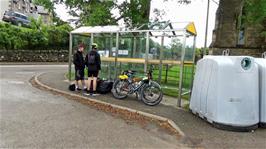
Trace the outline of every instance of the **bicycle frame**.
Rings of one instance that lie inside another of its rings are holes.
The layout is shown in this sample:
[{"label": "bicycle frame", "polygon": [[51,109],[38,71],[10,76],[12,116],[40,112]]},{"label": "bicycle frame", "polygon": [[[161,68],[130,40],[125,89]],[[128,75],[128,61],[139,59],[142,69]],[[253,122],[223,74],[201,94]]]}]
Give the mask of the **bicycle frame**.
[{"label": "bicycle frame", "polygon": [[120,75],[118,77],[113,86],[112,92],[114,97],[118,99],[125,99],[128,95],[133,94],[135,93],[137,98],[147,105],[152,106],[158,105],[162,100],[163,98],[163,94],[161,88],[161,86],[156,82],[152,80],[152,75],[153,69],[150,69],[145,77],[140,80],[134,75],[136,71],[133,71],[129,70],[125,71]]},{"label": "bicycle frame", "polygon": [[147,80],[144,80],[147,81],[149,82],[143,82],[145,81],[143,80],[139,81],[137,86],[132,85],[136,82],[133,83],[132,78],[133,80],[133,73],[130,71],[131,72],[125,71],[122,73],[124,74],[119,77],[121,80],[128,80],[126,81],[130,84],[128,85],[133,89],[129,89],[131,90],[127,93],[130,94],[132,94],[138,91],[146,84],[150,82],[151,79],[152,81],[152,74],[153,70],[152,69],[148,71],[147,76]]},{"label": "bicycle frame", "polygon": [[145,85],[143,84],[147,84],[142,81],[140,81],[140,84],[135,87],[134,85],[133,87],[133,83],[128,84],[132,86],[131,87],[134,89],[132,90],[130,90],[129,94],[135,93],[136,92],[140,90],[138,89],[140,89]]}]

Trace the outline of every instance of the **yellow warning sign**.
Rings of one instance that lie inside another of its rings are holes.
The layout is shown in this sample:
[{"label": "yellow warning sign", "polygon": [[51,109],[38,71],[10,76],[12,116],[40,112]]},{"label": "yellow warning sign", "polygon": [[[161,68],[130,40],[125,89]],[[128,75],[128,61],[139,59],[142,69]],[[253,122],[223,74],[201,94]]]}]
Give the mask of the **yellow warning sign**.
[{"label": "yellow warning sign", "polygon": [[189,23],[186,27],[187,32],[188,32],[196,36],[197,34],[197,32],[195,26],[193,22]]}]

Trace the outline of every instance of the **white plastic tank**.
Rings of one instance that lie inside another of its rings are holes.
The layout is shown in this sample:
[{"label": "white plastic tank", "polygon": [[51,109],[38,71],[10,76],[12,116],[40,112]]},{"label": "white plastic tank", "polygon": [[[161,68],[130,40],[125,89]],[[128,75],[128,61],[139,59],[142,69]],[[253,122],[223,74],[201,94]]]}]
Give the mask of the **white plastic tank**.
[{"label": "white plastic tank", "polygon": [[190,102],[190,109],[194,114],[198,114],[200,117],[205,119],[209,122],[220,128],[239,131],[248,131],[257,128],[259,120],[258,74],[258,67],[253,58],[248,56],[206,56],[197,63],[196,71],[194,79],[192,94]]},{"label": "white plastic tank", "polygon": [[259,95],[260,111],[260,126],[265,127],[266,127],[266,59],[260,58],[256,58],[255,61],[258,65],[259,69]]}]

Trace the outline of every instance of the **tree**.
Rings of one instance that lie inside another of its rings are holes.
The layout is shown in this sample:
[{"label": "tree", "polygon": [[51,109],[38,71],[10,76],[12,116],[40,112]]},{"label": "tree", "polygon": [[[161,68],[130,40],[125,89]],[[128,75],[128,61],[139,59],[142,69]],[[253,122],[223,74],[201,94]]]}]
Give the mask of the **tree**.
[{"label": "tree", "polygon": [[112,25],[116,24],[116,22],[114,18],[112,17],[111,10],[113,6],[114,5],[112,1],[107,1],[101,2],[91,1],[91,4],[86,7],[85,8],[85,13],[81,14],[81,19],[85,21],[83,21],[84,24],[93,26],[100,25]]},{"label": "tree", "polygon": [[81,12],[79,13],[81,24],[86,25],[94,26],[97,25],[109,25],[116,24],[115,18],[112,17],[111,11],[115,6],[114,2],[113,1],[87,0],[61,0],[61,2],[65,3],[70,9]]},{"label": "tree", "polygon": [[244,17],[246,21],[246,23],[251,24],[266,24],[266,1],[264,0],[245,0],[244,11],[245,9],[245,15]]},{"label": "tree", "polygon": [[[80,13],[80,18],[81,24],[85,25],[89,25],[93,26],[98,25],[108,25],[117,24],[118,21],[122,19],[127,27],[131,28],[138,27],[143,24],[148,23],[150,20],[150,10],[151,0],[126,0],[121,3],[122,4],[117,4],[117,0],[58,0],[59,2],[64,3],[72,10],[70,11],[72,15],[77,15],[72,11],[79,11]],[[118,9],[119,13],[120,11],[120,17],[119,15],[116,19],[111,12],[114,9]],[[152,11],[159,17],[165,13],[159,12],[162,10],[157,9]],[[178,3],[184,4],[188,4],[192,1],[188,0],[177,0]],[[159,19],[155,19],[156,22]],[[163,1],[168,1],[166,0],[160,0]]]},{"label": "tree", "polygon": [[244,9],[245,7],[245,13],[244,20],[246,20],[246,24],[251,24],[256,25],[262,29],[262,31],[261,35],[265,37],[265,41],[266,39],[266,6],[266,1],[264,0],[245,0],[245,4]]},{"label": "tree", "polygon": [[135,27],[139,27],[140,25],[145,24],[149,22],[151,0],[132,0],[128,1],[125,1],[120,5],[116,7],[119,9],[121,15],[120,18],[123,18],[125,23],[127,27],[131,28]]},{"label": "tree", "polygon": [[33,2],[35,5],[39,5],[44,7],[45,8],[50,12],[54,12],[54,5],[51,0],[33,0]]}]

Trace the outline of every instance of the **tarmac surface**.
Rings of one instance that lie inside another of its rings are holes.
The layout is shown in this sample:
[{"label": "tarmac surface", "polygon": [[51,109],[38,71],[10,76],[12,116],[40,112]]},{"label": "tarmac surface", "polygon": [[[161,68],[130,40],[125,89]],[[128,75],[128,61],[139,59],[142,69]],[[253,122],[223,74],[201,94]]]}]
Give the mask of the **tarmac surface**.
[{"label": "tarmac surface", "polygon": [[[163,104],[159,104],[158,106],[152,107],[144,105],[141,101],[136,100],[134,97],[130,97],[125,100],[116,100],[109,94],[106,95],[98,95],[95,99],[119,105],[161,116],[168,118],[174,121],[181,130],[185,133],[186,137],[182,141],[177,148],[183,143],[192,147],[215,148],[266,148],[266,129],[259,128],[253,132],[235,132],[220,130],[187,111],[186,110],[177,108],[171,104],[167,104],[169,100],[173,100],[170,98],[164,99]],[[46,72],[39,77],[39,81],[51,87],[65,91],[68,91],[68,83],[65,79],[64,74],[67,70],[67,68],[63,66],[41,66],[40,68],[34,65],[32,69],[27,67],[18,69],[12,71],[17,71],[16,73],[28,74],[24,81],[26,82],[29,78],[37,73]],[[53,96],[50,100],[55,98],[56,99],[65,99],[59,96],[53,95],[46,92],[31,88],[30,90],[35,90],[33,91],[38,92],[38,97],[41,93],[44,97]],[[8,74],[4,77],[2,71],[5,69],[10,70],[11,68],[1,68],[1,88],[4,86],[2,78],[11,77],[12,76]],[[171,145],[172,138],[168,135],[169,139],[165,139],[171,143],[167,142],[166,144]],[[2,106],[2,99],[3,89],[1,89],[1,104]],[[155,131],[151,131],[159,134],[163,134],[161,132]],[[162,147],[156,145],[152,147],[158,148]],[[64,102],[70,102],[73,104],[75,103],[67,100]],[[79,91],[75,93],[82,95]],[[80,104],[76,104],[80,106],[82,107],[84,106]],[[45,67],[45,69],[41,69],[41,67]],[[33,71],[34,71],[30,76],[29,74]],[[1,115],[5,115],[1,111]],[[1,135],[2,133],[2,125],[1,127]],[[167,148],[167,146],[163,146],[163,148]],[[2,124],[2,117],[1,119],[1,126]],[[137,136],[142,136],[141,134]],[[176,143],[177,141],[173,141]]]},{"label": "tarmac surface", "polygon": [[110,114],[99,111],[93,108],[55,94],[40,90],[32,86],[29,81],[33,76],[43,72],[49,74],[53,72],[61,72],[61,74],[67,69],[66,66],[58,65],[46,66],[48,65],[1,65],[0,68],[0,117],[0,148],[182,148],[186,146],[181,142],[175,136],[171,135],[155,125],[151,123],[144,126],[138,124],[130,121],[126,121]]}]

